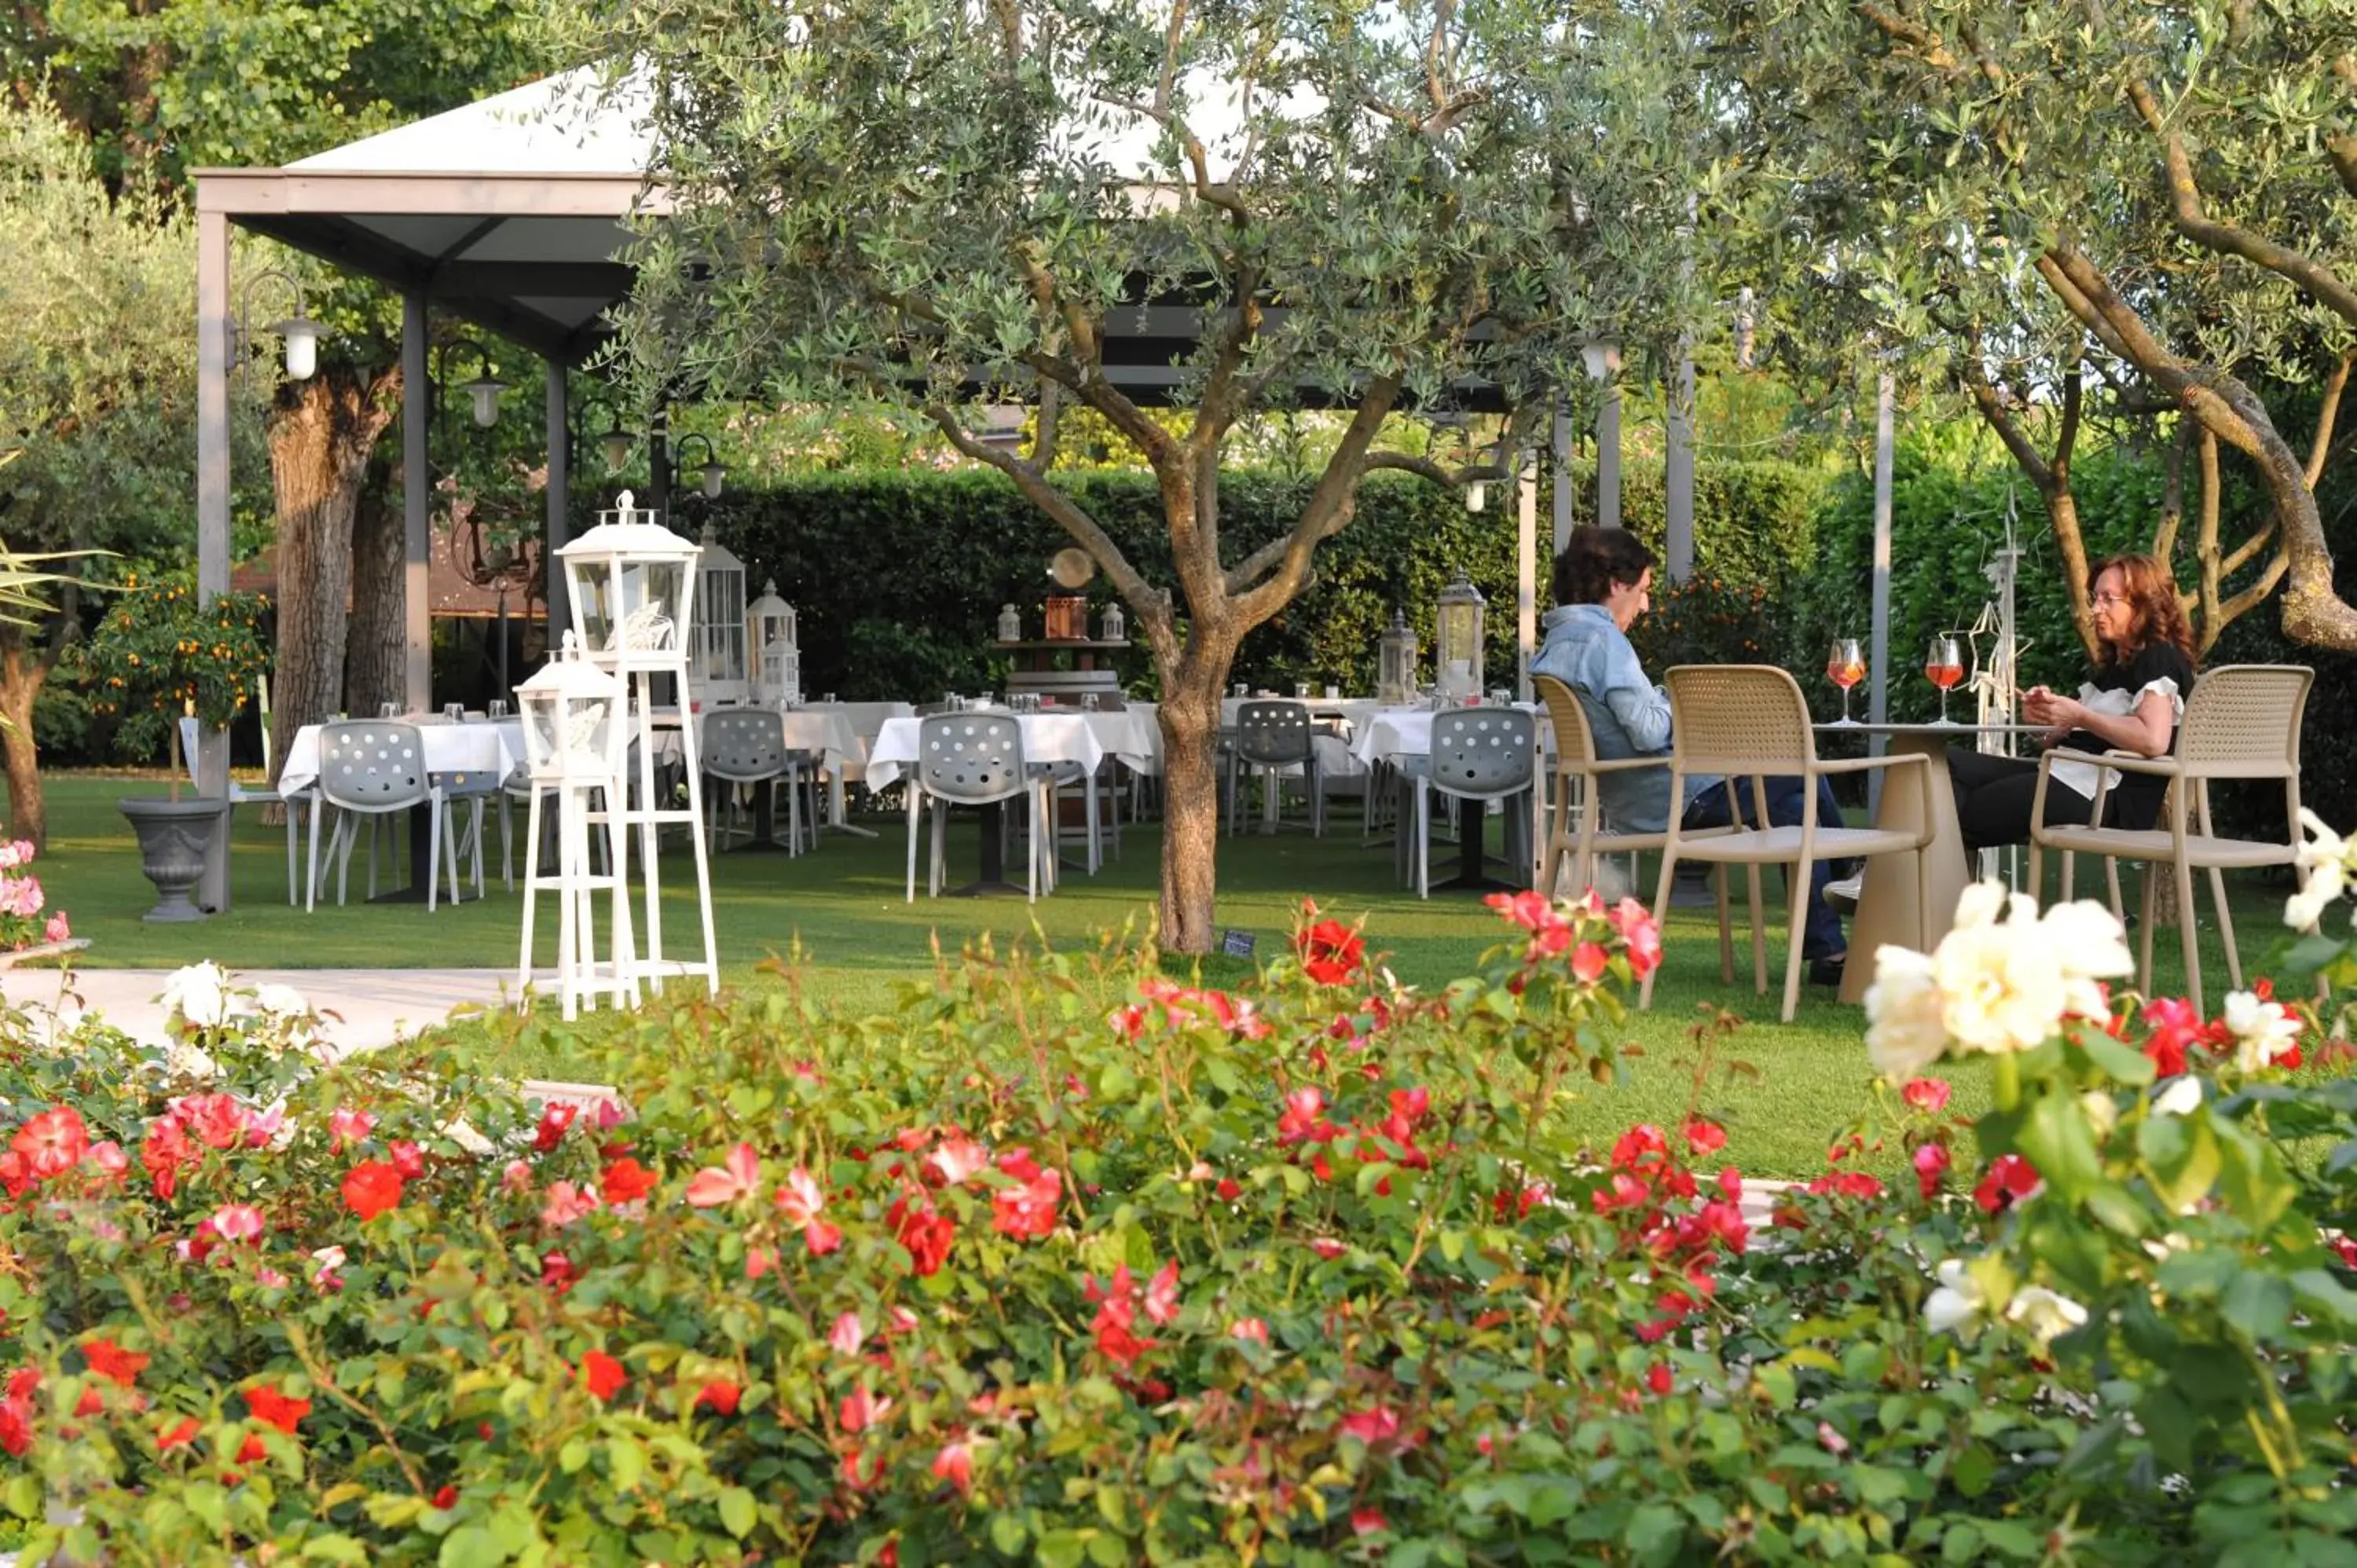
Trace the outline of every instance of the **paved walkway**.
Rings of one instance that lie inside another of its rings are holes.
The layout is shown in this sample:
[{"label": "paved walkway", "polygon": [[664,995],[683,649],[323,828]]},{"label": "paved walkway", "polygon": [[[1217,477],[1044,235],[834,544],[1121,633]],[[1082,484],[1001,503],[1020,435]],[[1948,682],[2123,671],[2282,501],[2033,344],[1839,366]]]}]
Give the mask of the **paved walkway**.
[{"label": "paved walkway", "polygon": [[[294,988],[321,1013],[320,1033],[342,1054],[379,1047],[443,1021],[460,1005],[500,1005],[515,981],[513,969],[310,970],[232,970],[232,983],[244,988],[274,983]],[[77,998],[83,1013],[98,1015],[143,1043],[165,1044],[165,1010],[157,1001],[170,970],[71,970],[18,968],[0,975],[0,990],[12,1008],[54,1010],[68,997]]]}]

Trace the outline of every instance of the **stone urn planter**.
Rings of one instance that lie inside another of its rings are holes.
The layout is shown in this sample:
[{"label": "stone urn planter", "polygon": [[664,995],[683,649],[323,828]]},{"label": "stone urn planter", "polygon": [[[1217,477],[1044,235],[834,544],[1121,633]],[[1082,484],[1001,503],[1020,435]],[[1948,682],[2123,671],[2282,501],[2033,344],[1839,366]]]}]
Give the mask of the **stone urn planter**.
[{"label": "stone urn planter", "polygon": [[207,918],[189,895],[204,871],[206,852],[216,824],[228,809],[228,802],[217,797],[194,796],[188,798],[135,797],[119,800],[118,808],[131,822],[139,841],[144,873],[156,887],[159,902],[143,918],[158,923],[194,921]]}]

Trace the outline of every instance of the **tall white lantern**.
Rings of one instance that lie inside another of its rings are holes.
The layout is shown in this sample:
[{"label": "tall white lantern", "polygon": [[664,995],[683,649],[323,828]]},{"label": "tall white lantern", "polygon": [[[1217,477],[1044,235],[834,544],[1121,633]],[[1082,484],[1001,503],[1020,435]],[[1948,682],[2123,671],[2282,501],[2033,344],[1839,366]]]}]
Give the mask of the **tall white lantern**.
[{"label": "tall white lantern", "polygon": [[[627,687],[621,678],[579,657],[577,638],[567,631],[560,653],[517,690],[524,733],[527,774],[531,786],[518,994],[528,994],[533,981],[534,918],[540,892],[554,892],[559,904],[556,985],[564,1017],[574,1019],[584,998],[625,1005],[636,1003],[635,954],[626,871],[628,844],[613,809],[621,797],[630,726]],[[552,876],[541,865],[543,803],[553,799],[557,814],[557,865]],[[608,950],[601,960],[597,939],[596,901],[602,892],[610,902]],[[603,871],[592,851],[593,841],[604,845]]]},{"label": "tall white lantern", "polygon": [[763,595],[753,602],[748,610],[749,632],[754,660],[756,701],[763,705],[797,704],[802,700],[800,681],[797,617],[794,607],[779,597],[774,579],[765,581]]},{"label": "tall white lantern", "polygon": [[[703,809],[699,736],[688,693],[694,649],[699,546],[661,526],[652,511],[633,506],[633,494],[625,490],[594,527],[559,550],[567,577],[572,617],[583,660],[619,677],[629,691],[629,743],[637,755],[616,814],[622,832],[635,827],[645,886],[642,949],[629,965],[629,977],[660,989],[665,977],[699,974],[717,991],[716,950]],[[702,961],[664,957],[659,853],[661,833],[667,826],[684,829],[694,860],[703,940]],[[674,807],[656,779],[658,760],[680,763],[684,774],[685,804]]]},{"label": "tall white lantern", "polygon": [[1389,627],[1379,638],[1378,701],[1394,705],[1408,703],[1415,697],[1418,683],[1418,646],[1415,632],[1407,623],[1403,610],[1394,607]]},{"label": "tall white lantern", "polygon": [[1461,698],[1479,695],[1483,688],[1485,599],[1461,571],[1442,591],[1437,599],[1436,619],[1436,686],[1444,696]]},{"label": "tall white lantern", "polygon": [[698,574],[699,618],[692,682],[699,698],[705,703],[732,703],[744,702],[749,690],[747,649],[747,572],[742,562],[717,542],[713,527],[708,521],[701,535]]}]

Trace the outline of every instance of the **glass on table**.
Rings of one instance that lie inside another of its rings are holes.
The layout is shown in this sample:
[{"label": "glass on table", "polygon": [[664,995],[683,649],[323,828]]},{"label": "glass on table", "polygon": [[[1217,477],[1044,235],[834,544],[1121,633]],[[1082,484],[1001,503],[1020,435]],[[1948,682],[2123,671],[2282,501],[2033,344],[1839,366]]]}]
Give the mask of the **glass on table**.
[{"label": "glass on table", "polygon": [[455,724],[463,722],[465,715],[464,704],[460,702],[450,702],[445,703],[442,711],[445,721]]},{"label": "glass on table", "polygon": [[1959,641],[1954,636],[1942,635],[1932,638],[1925,659],[1924,674],[1941,693],[1941,714],[1939,722],[1943,725],[1951,724],[1947,705],[1948,693],[1964,679],[1964,669]]},{"label": "glass on table", "polygon": [[402,704],[396,701],[385,701],[380,703],[380,719],[394,719],[400,717],[403,712]]},{"label": "glass on table", "polygon": [[488,704],[488,716],[494,721],[503,720],[509,716],[510,708],[508,701],[504,699],[491,699]]},{"label": "glass on table", "polygon": [[1859,642],[1856,638],[1843,638],[1833,640],[1827,658],[1826,673],[1828,678],[1841,689],[1843,699],[1843,713],[1839,724],[1848,725],[1856,724],[1849,712],[1850,691],[1864,678],[1866,668]]}]

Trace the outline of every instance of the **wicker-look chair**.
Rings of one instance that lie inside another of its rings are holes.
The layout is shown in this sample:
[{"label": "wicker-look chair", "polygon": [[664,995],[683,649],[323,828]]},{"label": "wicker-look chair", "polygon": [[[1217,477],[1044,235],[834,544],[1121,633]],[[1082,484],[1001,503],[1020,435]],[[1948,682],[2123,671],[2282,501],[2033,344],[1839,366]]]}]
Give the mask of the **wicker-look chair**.
[{"label": "wicker-look chair", "polygon": [[961,713],[920,717],[917,765],[906,780],[909,815],[908,901],[913,902],[920,821],[929,801],[932,826],[928,893],[938,897],[945,879],[947,809],[952,804],[982,806],[1028,798],[1030,811],[1026,892],[1036,901],[1044,873],[1052,878],[1052,865],[1043,865],[1043,858],[1054,855],[1054,831],[1049,810],[1049,787],[1044,776],[1026,768],[1020,726],[1011,714]]},{"label": "wicker-look chair", "polygon": [[[1930,765],[1930,757],[1918,754],[1825,760],[1817,757],[1808,708],[1795,680],[1779,667],[1735,665],[1673,667],[1665,680],[1673,714],[1672,800],[1683,800],[1685,777],[1699,773],[1750,781],[1755,822],[1767,821],[1765,778],[1789,775],[1803,780],[1803,817],[1799,827],[1752,826],[1706,836],[1685,833],[1674,815],[1665,832],[1655,918],[1665,918],[1677,862],[1684,858],[1721,865],[1782,865],[1790,868],[1788,952],[1781,1018],[1790,1023],[1797,1007],[1810,871],[1815,862],[1907,854],[1916,856],[1916,883],[1923,929],[1929,929],[1928,873],[1923,853],[1933,836],[1928,811],[1912,830],[1824,828],[1817,825],[1817,782],[1825,776],[1884,768]],[[1755,985],[1762,996],[1767,989],[1763,936],[1754,926]],[[1649,1007],[1658,967],[1644,981],[1640,1005]]]},{"label": "wicker-look chair", "polygon": [[[1256,774],[1262,777],[1268,804],[1265,820],[1267,831],[1274,832],[1281,822],[1284,779],[1295,768],[1300,768],[1309,803],[1309,826],[1313,836],[1322,836],[1324,826],[1324,789],[1308,706],[1300,701],[1260,700],[1243,703],[1237,712],[1232,784],[1240,797],[1243,792],[1243,781]],[[1243,814],[1240,801],[1231,801],[1230,832],[1236,832]]]},{"label": "wicker-look chair", "polygon": [[[1601,855],[1622,853],[1631,854],[1631,879],[1636,878],[1635,854],[1663,848],[1667,833],[1619,830],[1603,822],[1598,779],[1606,773],[1668,768],[1668,759],[1658,756],[1609,759],[1598,757],[1585,708],[1570,687],[1550,676],[1534,676],[1534,690],[1548,710],[1555,743],[1552,817],[1537,887],[1553,897],[1566,859],[1572,865],[1574,889],[1583,892],[1593,886],[1596,862]],[[1719,865],[1714,873],[1720,938],[1722,983],[1732,983],[1734,977],[1727,866]],[[1758,867],[1749,868],[1750,923],[1759,963],[1765,964]],[[1685,839],[1723,834],[1732,829],[1687,830]],[[1736,800],[1732,779],[1726,784],[1731,808]]]},{"label": "wicker-look chair", "polygon": [[[2186,704],[2174,755],[2149,758],[2115,750],[2094,759],[2103,768],[2169,779],[2161,824],[2148,830],[2043,823],[2053,750],[2042,757],[2030,819],[2030,886],[2039,887],[2043,850],[2145,862],[2139,989],[2149,995],[2159,873],[2164,865],[2171,868],[2188,989],[2197,1011],[2204,1008],[2191,875],[2196,867],[2207,870],[2233,985],[2241,987],[2242,975],[2222,872],[2294,863],[2299,847],[2299,742],[2304,709],[2315,676],[2308,666],[2220,666],[2201,677]],[[2287,832],[2285,843],[2220,837],[2213,828],[2209,785],[2212,780],[2280,779],[2285,787]],[[2100,822],[2106,791],[2099,786],[2092,815]]]}]

